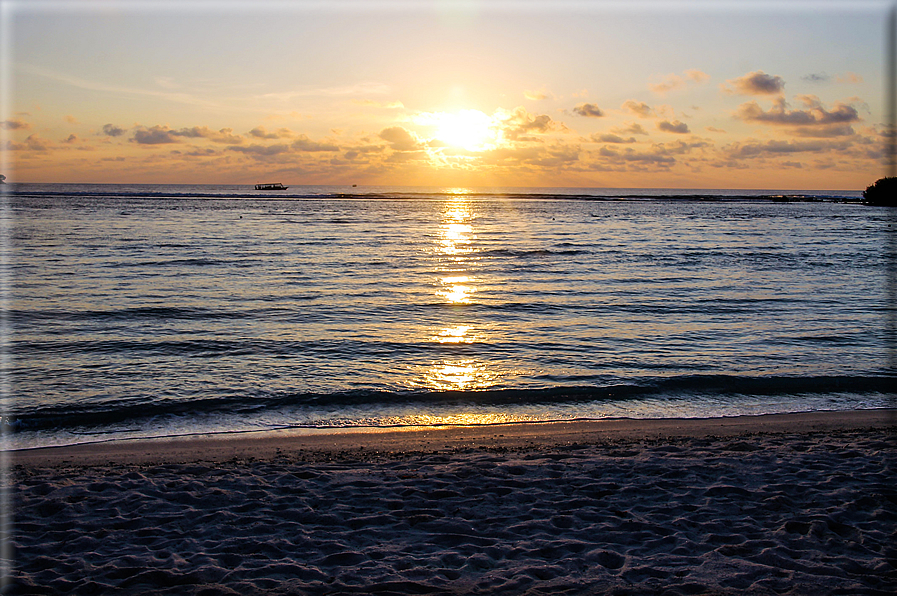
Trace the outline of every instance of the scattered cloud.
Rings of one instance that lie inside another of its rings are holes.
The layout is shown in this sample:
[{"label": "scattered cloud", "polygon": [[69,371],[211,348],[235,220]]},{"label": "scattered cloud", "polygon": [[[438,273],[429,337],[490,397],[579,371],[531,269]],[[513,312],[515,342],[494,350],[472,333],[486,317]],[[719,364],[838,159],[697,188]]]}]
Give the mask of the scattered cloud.
[{"label": "scattered cloud", "polygon": [[2,121],[2,128],[6,130],[29,130],[31,127],[30,123],[26,122],[23,120],[17,118],[15,119]]},{"label": "scattered cloud", "polygon": [[32,134],[20,143],[15,143],[8,140],[4,148],[5,150],[18,151],[45,152],[53,148],[53,144],[49,141],[40,137],[36,134]]},{"label": "scattered cloud", "polygon": [[813,83],[822,83],[827,82],[831,80],[830,76],[824,73],[814,73],[801,77],[802,80],[807,81]]},{"label": "scattered cloud", "polygon": [[135,131],[132,141],[144,145],[153,145],[177,143],[181,141],[175,136],[171,130],[166,127],[157,125],[150,128],[140,127]]},{"label": "scattered cloud", "polygon": [[289,138],[293,136],[293,133],[289,129],[281,128],[276,131],[267,131],[263,126],[258,126],[249,131],[249,135],[256,138],[267,139]]},{"label": "scattered cloud", "polygon": [[647,118],[653,116],[653,110],[645,103],[632,100],[628,100],[622,104],[622,108],[634,114],[640,118]]},{"label": "scattered cloud", "polygon": [[112,137],[117,137],[123,135],[126,131],[120,127],[116,126],[112,124],[106,124],[102,127],[102,131],[104,135]]},{"label": "scattered cloud", "polygon": [[72,115],[68,115],[64,116],[64,119],[67,123],[75,125],[79,124],[78,120]]},{"label": "scattered cloud", "polygon": [[575,106],[573,110],[576,114],[586,117],[600,117],[604,116],[604,113],[597,105],[589,103],[582,103]]},{"label": "scattered cloud", "polygon": [[844,149],[845,145],[835,145],[822,141],[770,140],[766,142],[736,142],[723,149],[730,157],[737,158],[771,156],[776,156],[784,154],[803,153],[818,153],[835,148]]},{"label": "scattered cloud", "polygon": [[378,136],[389,143],[391,148],[396,151],[416,151],[421,149],[421,144],[417,138],[410,132],[401,126],[387,127],[379,132]]},{"label": "scattered cloud", "polygon": [[612,129],[611,132],[619,134],[630,134],[643,135],[647,136],[649,134],[640,124],[636,123],[632,123],[624,128],[620,128]]},{"label": "scattered cloud", "polygon": [[844,83],[855,84],[863,82],[863,77],[855,73],[851,72],[848,72],[843,75],[837,77],[836,82],[840,83]]},{"label": "scattered cloud", "polygon": [[660,95],[664,95],[668,92],[684,88],[690,83],[702,83],[709,79],[711,76],[697,69],[690,69],[683,72],[682,75],[674,74],[667,75],[661,83],[648,86],[652,91]]},{"label": "scattered cloud", "polygon": [[673,122],[665,121],[658,122],[657,127],[661,131],[679,134],[686,134],[690,132],[686,123],[677,120]]},{"label": "scattered cloud", "polygon": [[777,95],[783,93],[785,83],[783,79],[779,76],[768,75],[762,71],[755,71],[739,78],[727,80],[729,87],[723,84],[722,89],[729,94],[752,95]]},{"label": "scattered cloud", "polygon": [[590,137],[592,141],[597,142],[618,144],[631,143],[635,143],[636,139],[634,137],[624,138],[614,134],[605,133],[607,134],[594,134]]},{"label": "scattered cloud", "polygon": [[266,145],[253,144],[246,146],[233,146],[227,147],[227,150],[242,153],[258,159],[263,158],[267,158],[285,153],[289,153],[290,149],[289,145],[283,144]]},{"label": "scattered cloud", "polygon": [[238,135],[234,135],[232,128],[225,128],[215,131],[204,126],[200,127],[195,126],[188,128],[183,128],[177,131],[170,131],[170,135],[191,138],[204,138],[216,143],[229,144],[238,144],[242,143],[244,139]]},{"label": "scattered cloud", "polygon": [[310,152],[322,152],[339,151],[339,147],[332,144],[320,143],[310,140],[306,135],[302,134],[291,145],[292,148],[299,151]]},{"label": "scattered cloud", "polygon": [[519,106],[511,111],[499,109],[494,116],[501,124],[505,138],[512,140],[518,139],[521,135],[532,134],[545,134],[549,132],[561,130],[566,132],[566,127],[561,123],[556,122],[546,115],[536,115],[529,113],[523,106]]},{"label": "scattered cloud", "polygon": [[816,96],[803,95],[796,98],[808,108],[804,110],[789,110],[784,98],[777,99],[771,109],[765,112],[756,102],[750,102],[740,105],[736,112],[736,117],[747,122],[757,122],[775,125],[802,126],[814,126],[836,124],[845,124],[859,121],[859,116],[857,111],[852,105],[837,103],[831,111],[826,110]]}]

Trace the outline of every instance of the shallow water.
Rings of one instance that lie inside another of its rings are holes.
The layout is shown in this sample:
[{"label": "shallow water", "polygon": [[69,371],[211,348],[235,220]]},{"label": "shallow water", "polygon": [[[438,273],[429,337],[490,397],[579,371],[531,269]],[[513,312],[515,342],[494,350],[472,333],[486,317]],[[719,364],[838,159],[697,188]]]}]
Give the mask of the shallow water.
[{"label": "shallow water", "polygon": [[11,391],[5,418],[18,431],[5,439],[13,447],[110,438],[303,426],[476,423],[614,416],[697,416],[889,406],[892,399],[889,350],[895,340],[887,280],[895,268],[888,251],[894,216],[889,210],[840,201],[852,193],[808,193],[814,200],[783,200],[771,192],[514,189],[473,193],[457,190],[296,187],[279,194],[216,186],[18,185],[7,199],[12,296],[9,305]]}]

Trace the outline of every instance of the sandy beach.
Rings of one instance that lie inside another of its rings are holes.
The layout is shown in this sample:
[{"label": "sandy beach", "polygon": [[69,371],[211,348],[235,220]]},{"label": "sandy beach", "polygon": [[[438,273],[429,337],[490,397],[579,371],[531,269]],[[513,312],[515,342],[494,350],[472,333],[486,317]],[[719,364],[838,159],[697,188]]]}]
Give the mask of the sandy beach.
[{"label": "sandy beach", "polygon": [[897,494],[894,451],[897,409],[692,420],[621,420],[355,432],[285,432],[117,442],[6,453],[14,521],[10,594],[510,594],[893,594],[897,588]]}]

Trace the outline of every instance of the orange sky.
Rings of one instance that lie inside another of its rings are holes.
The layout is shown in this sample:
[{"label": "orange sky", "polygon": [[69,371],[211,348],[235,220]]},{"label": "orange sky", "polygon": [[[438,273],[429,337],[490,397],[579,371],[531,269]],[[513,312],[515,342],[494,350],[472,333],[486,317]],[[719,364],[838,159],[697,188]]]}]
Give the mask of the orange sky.
[{"label": "orange sky", "polygon": [[885,68],[887,2],[774,3],[554,2],[278,3],[49,2],[4,2],[3,35],[2,170],[12,182],[202,183],[371,184],[442,186],[533,186],[810,189],[859,190],[888,173]]}]

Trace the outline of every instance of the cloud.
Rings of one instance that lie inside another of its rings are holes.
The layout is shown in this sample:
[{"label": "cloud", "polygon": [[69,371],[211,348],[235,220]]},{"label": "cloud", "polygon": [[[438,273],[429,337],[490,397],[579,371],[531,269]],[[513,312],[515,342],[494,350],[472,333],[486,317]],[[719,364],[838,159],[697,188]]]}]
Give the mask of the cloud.
[{"label": "cloud", "polygon": [[292,148],[299,151],[312,152],[318,152],[339,151],[339,147],[332,144],[324,144],[313,141],[303,134],[298,137],[291,145]]},{"label": "cloud", "polygon": [[227,147],[227,150],[240,152],[258,159],[274,156],[281,154],[290,152],[290,147],[285,144],[265,145],[254,144],[247,146],[233,146]]},{"label": "cloud", "polygon": [[604,163],[627,164],[631,166],[636,166],[640,169],[645,165],[652,165],[666,170],[676,164],[676,159],[662,150],[653,149],[647,152],[639,152],[635,151],[631,148],[627,148],[623,151],[603,147],[598,153]]},{"label": "cloud", "polygon": [[636,139],[632,137],[625,139],[615,134],[594,134],[590,137],[592,141],[597,142],[618,144],[631,143],[635,143]]},{"label": "cloud", "polygon": [[484,153],[482,158],[484,163],[492,165],[510,167],[522,165],[555,168],[564,166],[578,161],[580,151],[578,146],[555,145],[550,147],[538,146],[512,146],[495,148]]},{"label": "cloud", "polygon": [[611,132],[621,134],[629,134],[646,135],[650,134],[639,124],[637,123],[633,123],[625,128],[619,128],[611,129]]},{"label": "cloud", "polygon": [[170,135],[191,138],[205,138],[213,142],[225,144],[239,144],[243,142],[243,138],[238,135],[233,135],[233,130],[230,128],[225,128],[215,131],[204,126],[200,127],[183,128],[177,131],[170,131]]},{"label": "cloud", "polygon": [[176,143],[181,142],[174,135],[172,131],[166,127],[157,125],[150,128],[142,127],[138,128],[135,132],[132,141],[140,144],[151,145]]},{"label": "cloud", "polygon": [[16,119],[2,121],[2,128],[6,130],[29,130],[31,127],[30,123],[28,123],[18,118]]},{"label": "cloud", "polygon": [[566,127],[561,123],[556,122],[546,115],[535,115],[530,113],[521,105],[510,111],[500,109],[496,110],[494,117],[496,121],[500,122],[505,137],[511,140],[517,140],[521,135],[532,134],[545,134],[556,130],[567,131]]},{"label": "cloud", "polygon": [[589,103],[581,103],[574,107],[573,111],[577,114],[581,116],[588,117],[600,117],[604,116],[604,113],[597,105]]},{"label": "cloud", "polygon": [[852,106],[838,102],[831,111],[826,110],[815,96],[803,95],[796,97],[809,109],[803,110],[788,110],[788,105],[783,98],[777,99],[770,111],[765,111],[754,101],[740,105],[736,112],[736,117],[747,122],[757,122],[775,125],[802,126],[814,126],[836,124],[845,124],[860,121],[857,110]]},{"label": "cloud", "polygon": [[662,131],[667,132],[679,134],[685,134],[690,132],[688,126],[684,123],[677,120],[673,122],[666,121],[662,121],[657,124],[657,128]]},{"label": "cloud", "polygon": [[5,150],[22,151],[44,152],[47,151],[53,147],[52,143],[45,139],[40,138],[37,134],[32,134],[21,143],[14,143],[10,141],[6,142]]},{"label": "cloud", "polygon": [[293,136],[293,133],[289,129],[281,128],[276,131],[269,132],[263,126],[258,126],[249,131],[249,135],[257,138],[266,139],[288,138]]},{"label": "cloud", "polygon": [[231,128],[223,128],[220,130],[213,130],[207,126],[194,126],[189,128],[183,128],[177,131],[172,131],[172,134],[179,137],[185,137],[193,139],[207,139],[215,143],[221,143],[231,145],[238,145],[243,142],[243,138],[239,135],[234,135],[234,130]]},{"label": "cloud", "polygon": [[837,77],[835,82],[842,83],[847,83],[854,84],[863,82],[862,76],[852,72],[848,72],[843,75]]},{"label": "cloud", "polygon": [[824,73],[814,73],[801,77],[802,80],[807,81],[813,83],[820,83],[827,82],[832,79],[830,76]]},{"label": "cloud", "polygon": [[646,118],[653,115],[652,109],[645,102],[637,102],[633,100],[628,100],[622,104],[622,108],[631,112],[641,118]]},{"label": "cloud", "polygon": [[543,89],[538,91],[530,91],[528,90],[524,92],[524,97],[529,100],[539,101],[553,98],[553,94]]},{"label": "cloud", "polygon": [[775,76],[769,75],[761,71],[755,71],[739,78],[727,80],[727,83],[733,87],[722,86],[723,90],[730,94],[753,95],[776,95],[784,92],[784,80],[779,76]]},{"label": "cloud", "polygon": [[823,141],[792,141],[771,140],[764,143],[756,142],[735,143],[724,148],[725,152],[732,158],[748,158],[785,155],[796,153],[818,153],[834,149],[841,150],[846,148],[845,143],[834,143]]},{"label": "cloud", "polygon": [[421,145],[417,139],[408,131],[405,128],[398,126],[382,129],[378,136],[389,143],[392,149],[396,151],[416,151],[421,149]]},{"label": "cloud", "polygon": [[78,142],[79,138],[74,134],[70,134],[67,138],[61,141],[62,142],[68,144],[73,144]]},{"label": "cloud", "polygon": [[105,124],[102,128],[102,132],[106,135],[112,137],[117,137],[123,135],[125,132],[125,130],[119,127],[112,124]]},{"label": "cloud", "polygon": [[672,74],[668,75],[661,83],[648,86],[652,91],[658,94],[663,95],[668,92],[686,87],[689,82],[700,83],[709,79],[710,75],[695,69],[690,69],[683,72],[683,76]]},{"label": "cloud", "polygon": [[79,123],[77,119],[72,115],[65,115],[64,120],[68,123],[73,124],[77,124]]}]

